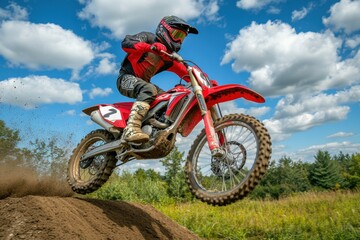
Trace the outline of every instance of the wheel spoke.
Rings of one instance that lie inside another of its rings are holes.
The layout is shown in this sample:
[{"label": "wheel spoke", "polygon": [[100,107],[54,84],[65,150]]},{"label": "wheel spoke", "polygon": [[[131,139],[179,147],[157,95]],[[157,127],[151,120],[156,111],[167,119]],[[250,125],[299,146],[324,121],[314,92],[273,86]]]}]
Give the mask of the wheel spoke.
[{"label": "wheel spoke", "polygon": [[82,165],[84,168],[81,167],[81,158],[86,152],[90,151],[95,148],[103,145],[113,140],[113,136],[108,132],[104,130],[96,130],[91,132],[85,136],[74,150],[69,162],[68,175],[68,181],[73,190],[78,193],[83,194],[92,192],[98,189],[101,185],[107,181],[110,175],[108,173],[112,171],[116,166],[116,159],[114,153],[107,153],[100,155],[98,155],[91,159],[87,159],[87,163]]},{"label": "wheel spoke", "polygon": [[271,139],[264,125],[253,117],[241,114],[230,114],[219,119],[214,122],[214,126],[220,141],[222,156],[213,157],[208,145],[205,130],[203,130],[197,137],[189,152],[186,164],[186,171],[188,183],[196,197],[203,201],[213,205],[226,205],[244,197],[252,190],[264,173],[270,159],[271,151]]},{"label": "wheel spoke", "polygon": [[195,156],[193,160],[195,164],[197,173],[195,174],[198,184],[207,191],[220,193],[232,190],[239,186],[246,179],[248,174],[242,169],[245,165],[251,169],[257,157],[258,141],[256,135],[252,129],[246,125],[245,125],[240,122],[235,122],[232,124],[227,124],[223,126],[218,126],[216,130],[217,132],[221,132],[226,140],[222,147],[225,150],[226,154],[223,158],[215,159],[211,157],[211,153],[208,147],[206,136],[204,135],[198,146],[197,156]]}]

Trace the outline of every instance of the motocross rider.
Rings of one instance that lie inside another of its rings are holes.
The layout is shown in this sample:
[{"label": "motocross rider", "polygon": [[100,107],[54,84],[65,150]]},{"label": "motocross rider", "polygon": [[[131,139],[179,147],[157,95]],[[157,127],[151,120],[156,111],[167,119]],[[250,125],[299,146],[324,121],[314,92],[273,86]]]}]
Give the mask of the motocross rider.
[{"label": "motocross rider", "polygon": [[[185,38],[189,33],[198,34],[198,30],[190,25],[181,18],[174,16],[166,16],[159,23],[156,30],[156,34],[148,32],[143,32],[133,35],[127,35],[122,42],[122,48],[127,54],[121,65],[117,82],[117,87],[120,93],[128,97],[136,99],[131,109],[126,128],[124,130],[124,135],[123,139],[128,142],[140,143],[149,141],[149,136],[141,131],[142,120],[149,110],[150,104],[156,97],[156,95],[165,91],[150,82],[153,76],[165,70],[173,72],[182,78],[188,75],[186,68],[183,64],[172,60],[160,51],[165,51],[170,53],[179,51]],[[189,77],[185,80],[189,81]]]}]

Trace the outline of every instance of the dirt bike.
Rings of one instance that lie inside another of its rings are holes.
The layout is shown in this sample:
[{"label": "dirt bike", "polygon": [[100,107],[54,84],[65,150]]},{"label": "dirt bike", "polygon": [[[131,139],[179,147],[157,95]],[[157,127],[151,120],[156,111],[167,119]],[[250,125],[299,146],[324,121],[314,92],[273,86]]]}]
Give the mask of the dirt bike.
[{"label": "dirt bike", "polygon": [[230,114],[223,117],[219,103],[241,98],[258,103],[262,103],[266,101],[261,95],[246,87],[238,84],[229,84],[220,86],[215,80],[210,80],[206,74],[193,62],[184,59],[177,53],[169,54],[162,52],[174,61],[179,61],[186,66],[190,80],[190,84],[186,85],[180,83],[165,93],[159,94],[150,105],[150,110],[144,118],[142,124],[142,131],[148,134],[150,138],[148,142],[140,144],[127,143],[121,138],[133,103],[129,102],[110,104],[101,104],[82,110],[96,123],[104,128],[91,132],[83,138],[75,149],[69,161],[68,174],[68,183],[76,193],[84,194],[92,192],[101,187],[109,178],[114,168],[135,159],[140,160],[163,158],[169,154],[174,147],[177,133],[184,137],[189,136],[199,122],[203,122],[204,127],[195,139],[188,154],[185,165],[185,171],[187,182],[191,191],[198,199],[209,204],[221,206],[229,204],[241,199],[254,189],[267,169],[271,154],[271,141],[269,133],[262,123],[254,117],[242,114]]}]

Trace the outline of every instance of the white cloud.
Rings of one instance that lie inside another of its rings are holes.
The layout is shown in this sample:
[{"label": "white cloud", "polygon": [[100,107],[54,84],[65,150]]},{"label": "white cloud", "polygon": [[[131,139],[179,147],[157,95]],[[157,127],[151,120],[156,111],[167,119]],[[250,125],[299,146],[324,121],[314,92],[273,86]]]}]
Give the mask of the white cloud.
[{"label": "white cloud", "polygon": [[341,150],[344,153],[350,153],[348,154],[355,153],[359,153],[360,143],[353,143],[346,141],[343,142],[332,142],[324,144],[319,145],[315,145],[302,149],[298,150],[296,154],[298,156],[302,156],[303,161],[304,160],[309,159],[313,160],[315,155],[319,150],[323,151],[327,151],[332,155],[339,154]]},{"label": "white cloud", "polygon": [[321,33],[309,32],[296,33],[295,29],[286,23],[269,21],[265,24],[258,24],[254,22],[249,26],[240,30],[239,35],[229,43],[227,44],[227,48],[221,64],[226,64],[232,62],[232,69],[236,72],[246,71],[250,72],[249,82],[251,87],[265,95],[270,96],[277,96],[281,95],[302,93],[326,90],[330,88],[347,86],[351,84],[355,84],[360,82],[360,69],[358,65],[360,57],[356,56],[352,59],[347,59],[341,62],[337,52],[342,45],[342,40],[337,38],[329,31]]},{"label": "white cloud", "polygon": [[1,8],[0,9],[0,21],[1,19],[12,20],[27,20],[28,16],[28,13],[26,9],[18,5],[14,2],[11,2],[5,9]]},{"label": "white cloud", "polygon": [[74,34],[72,31],[63,29],[63,28],[55,24],[38,24],[22,21],[4,21],[0,26],[0,54],[14,65],[23,65],[32,69],[38,69],[42,67],[60,69],[71,69],[75,72],[79,70],[85,65],[91,62],[94,57],[94,53],[91,47],[91,43]]},{"label": "white cloud", "polygon": [[282,10],[273,6],[270,6],[267,11],[267,13],[272,14],[280,14],[281,11]]},{"label": "white cloud", "polygon": [[45,76],[29,76],[22,78],[10,78],[6,80],[0,81],[0,101],[7,104],[19,106],[26,108],[33,108],[38,105],[43,104],[59,103],[74,104],[82,101],[82,93],[78,83],[68,82],[62,79],[52,78]]},{"label": "white cloud", "polygon": [[127,34],[133,34],[142,31],[154,31],[161,18],[168,15],[174,15],[189,20],[202,16],[209,20],[216,20],[218,11],[219,9],[217,0],[203,1],[205,0],[184,0],[175,2],[166,0],[151,1],[145,0],[130,1],[124,0],[110,0],[106,1],[96,0],[90,0],[85,2],[84,0],[85,6],[79,14],[80,18],[90,21],[93,26],[104,28],[110,31],[113,36],[117,38],[122,38]]},{"label": "white cloud", "polygon": [[271,110],[269,109],[271,108],[264,106],[259,107],[241,108],[237,106],[235,101],[230,101],[228,102],[220,103],[220,105],[221,111],[223,115],[238,113],[241,113],[253,116],[258,118],[264,115]]},{"label": "white cloud", "polygon": [[291,96],[284,97],[279,101],[276,107],[276,111],[273,117],[264,121],[265,126],[267,127],[274,141],[278,141],[283,140],[291,136],[293,133],[306,130],[318,125],[319,125],[329,122],[342,120],[346,118],[350,110],[350,107],[343,105],[360,101],[360,86],[354,86],[349,89],[332,94],[305,95],[298,99]]},{"label": "white cloud", "polygon": [[219,4],[217,0],[210,0],[208,4],[209,5],[205,5],[203,11],[202,9],[203,13],[201,14],[203,14],[206,21],[215,22],[219,20],[221,18],[218,16],[219,8],[220,10]]},{"label": "white cloud", "polygon": [[355,35],[355,36],[347,38],[346,41],[346,46],[347,46],[354,49],[355,48],[360,45],[360,35]]},{"label": "white cloud", "polygon": [[92,99],[94,99],[94,98],[99,96],[101,97],[105,97],[111,94],[112,92],[113,94],[113,90],[110,88],[106,88],[104,89],[96,87],[92,89],[89,93],[89,97]]},{"label": "white cloud", "polygon": [[265,125],[269,131],[271,136],[274,141],[280,141],[285,139],[291,136],[294,132],[304,131],[316,126],[329,122],[333,121],[337,121],[345,119],[350,109],[349,107],[345,106],[338,106],[330,109],[325,109],[321,111],[315,112],[303,113],[287,118],[277,119],[271,118],[273,119],[264,120]]},{"label": "white cloud", "polygon": [[312,162],[316,159],[314,158],[319,150],[324,151],[328,151],[332,156],[337,155],[341,152],[350,154],[359,152],[360,143],[353,143],[346,141],[342,142],[331,142],[323,144],[315,145],[310,146],[299,150],[290,152],[286,151],[286,147],[281,145],[278,147],[279,145],[274,144],[273,147],[272,159],[276,160],[284,156],[290,157],[291,159],[304,161],[307,162]]},{"label": "white cloud", "polygon": [[355,134],[351,132],[337,132],[337,133],[327,136],[329,138],[342,138],[352,136]]},{"label": "white cloud", "polygon": [[257,9],[261,9],[270,4],[275,3],[281,2],[283,0],[239,0],[236,4],[237,7],[246,10]]},{"label": "white cloud", "polygon": [[315,112],[320,111],[324,109],[330,109],[340,104],[344,104],[356,102],[360,101],[360,85],[358,85],[346,90],[340,91],[333,94],[326,94],[322,93],[315,95],[306,95],[299,99],[296,99],[291,96],[281,99],[278,103],[276,107],[277,111],[273,117],[280,118],[289,118],[287,117],[298,115],[299,113],[303,113],[311,111]]},{"label": "white cloud", "polygon": [[116,73],[117,69],[117,65],[116,63],[111,61],[110,58],[104,58],[102,59],[101,59],[97,68],[96,67],[96,72],[99,74],[111,74]]},{"label": "white cloud", "polygon": [[292,21],[295,21],[303,19],[308,13],[310,9],[304,7],[300,10],[294,10],[292,13]]},{"label": "white cloud", "polygon": [[355,31],[360,30],[360,1],[356,0],[342,0],[336,3],[331,7],[330,12],[330,16],[327,18],[323,18],[323,23],[327,26],[331,27],[337,31],[343,30],[347,33],[351,33]]},{"label": "white cloud", "polygon": [[72,110],[65,111],[62,115],[69,116],[75,116],[76,114],[76,110],[72,109]]}]

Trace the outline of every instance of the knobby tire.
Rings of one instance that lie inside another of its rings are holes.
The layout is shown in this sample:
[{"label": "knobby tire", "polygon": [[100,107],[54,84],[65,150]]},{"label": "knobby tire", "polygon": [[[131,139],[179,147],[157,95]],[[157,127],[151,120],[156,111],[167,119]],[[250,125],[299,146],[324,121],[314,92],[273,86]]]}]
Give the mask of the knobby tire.
[{"label": "knobby tire", "polygon": [[[202,186],[198,179],[202,177],[201,173],[198,173],[199,169],[198,162],[205,140],[205,145],[207,145],[206,139],[205,129],[198,135],[190,149],[185,166],[185,172],[188,184],[192,194],[202,201],[212,205],[222,206],[230,204],[238,200],[243,198],[255,188],[266,171],[268,166],[271,154],[271,140],[267,130],[262,123],[253,117],[242,114],[230,114],[219,119],[214,122],[215,131],[222,131],[218,129],[223,126],[225,130],[226,124],[230,126],[237,123],[240,124],[255,136],[257,144],[256,157],[253,161],[252,168],[248,171],[246,176],[239,185],[225,191],[211,191]],[[245,149],[243,145],[237,144],[242,146],[243,149]],[[209,161],[212,161],[211,155]],[[244,164],[240,166],[243,168]]]},{"label": "knobby tire", "polygon": [[[93,192],[101,187],[109,178],[113,171],[116,166],[117,161],[115,152],[111,152],[100,155],[103,159],[100,165],[97,170],[93,175],[91,179],[84,181],[81,178],[79,171],[81,171],[80,166],[80,158],[92,145],[98,141],[103,141],[105,144],[113,140],[113,135],[105,130],[99,129],[89,133],[89,134],[84,137],[73,151],[72,155],[69,161],[68,170],[68,175],[67,179],[69,184],[74,192],[81,194],[85,194]],[[90,168],[91,166],[87,167]]]}]

